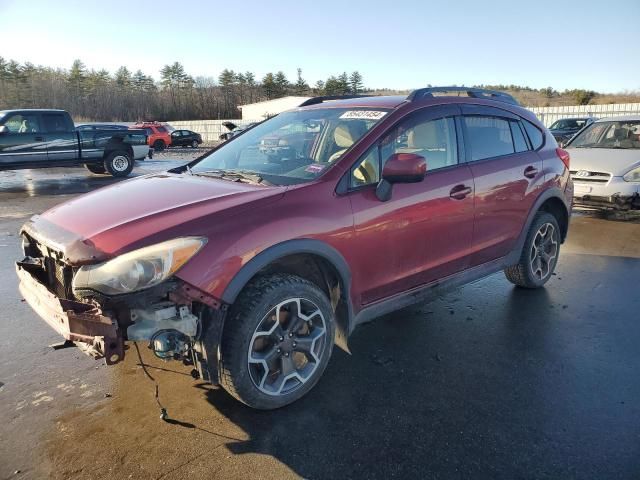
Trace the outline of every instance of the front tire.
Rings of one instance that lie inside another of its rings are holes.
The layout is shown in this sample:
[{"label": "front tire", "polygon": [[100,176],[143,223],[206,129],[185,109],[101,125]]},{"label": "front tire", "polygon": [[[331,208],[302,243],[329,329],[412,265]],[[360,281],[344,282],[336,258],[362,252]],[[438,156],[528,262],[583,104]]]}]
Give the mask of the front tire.
[{"label": "front tire", "polygon": [[134,163],[130,154],[125,151],[112,151],[106,157],[104,163],[104,167],[107,172],[114,177],[125,177],[129,175],[133,169]]},{"label": "front tire", "polygon": [[199,145],[197,140],[193,140],[191,143],[191,147],[194,148],[198,148],[198,144]]},{"label": "front tire", "polygon": [[232,307],[226,320],[220,348],[220,384],[235,398],[253,408],[267,410],[282,407],[299,399],[313,388],[325,370],[332,352],[334,341],[334,313],[329,300],[324,292],[314,284],[298,276],[286,274],[277,274],[258,278],[250,282],[241,293]]},{"label": "front tire", "polygon": [[153,145],[154,150],[157,151],[162,151],[166,149],[167,148],[166,143],[162,140],[156,140]]},{"label": "front tire", "polygon": [[518,263],[506,268],[504,272],[507,279],[512,283],[520,287],[532,289],[542,287],[551,277],[557,264],[561,242],[559,226],[557,220],[552,214],[540,211],[536,214],[527,235],[520,258]]}]

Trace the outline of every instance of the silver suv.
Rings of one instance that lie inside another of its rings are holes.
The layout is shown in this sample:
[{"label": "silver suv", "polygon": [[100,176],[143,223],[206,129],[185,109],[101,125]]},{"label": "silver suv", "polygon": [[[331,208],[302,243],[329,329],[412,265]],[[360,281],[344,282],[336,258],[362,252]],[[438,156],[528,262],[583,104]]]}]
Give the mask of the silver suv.
[{"label": "silver suv", "polygon": [[608,209],[623,210],[640,209],[640,115],[600,119],[583,130],[572,139],[566,147],[571,156],[571,175],[574,182],[574,201],[576,205]]}]

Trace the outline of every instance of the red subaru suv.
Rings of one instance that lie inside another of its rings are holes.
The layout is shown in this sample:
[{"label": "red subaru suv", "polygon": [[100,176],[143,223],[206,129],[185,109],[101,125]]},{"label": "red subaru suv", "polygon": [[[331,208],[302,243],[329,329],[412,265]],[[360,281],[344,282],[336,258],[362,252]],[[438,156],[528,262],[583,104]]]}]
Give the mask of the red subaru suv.
[{"label": "red subaru suv", "polygon": [[37,313],[69,341],[111,365],[123,360],[125,340],[147,342],[158,357],[193,362],[201,379],[220,384],[237,399],[256,409],[275,409],[299,399],[317,383],[328,362],[335,344],[345,349],[349,334],[361,323],[501,270],[512,283],[523,288],[540,288],[550,279],[568,229],[573,189],[569,173],[569,156],[535,117],[502,92],[450,87],[418,89],[406,97],[313,98],[242,133],[185,167],[113,185],[69,201],[31,219],[22,229],[25,258],[16,264],[22,294]]}]

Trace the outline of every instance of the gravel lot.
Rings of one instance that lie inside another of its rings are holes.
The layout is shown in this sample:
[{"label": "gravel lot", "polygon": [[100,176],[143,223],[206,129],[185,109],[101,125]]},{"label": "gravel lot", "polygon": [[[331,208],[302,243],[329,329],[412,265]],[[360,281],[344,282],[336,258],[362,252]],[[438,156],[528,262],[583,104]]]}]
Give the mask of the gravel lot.
[{"label": "gravel lot", "polygon": [[[113,182],[109,177],[91,175],[83,169],[0,172],[0,273],[7,279],[0,284],[0,353],[0,479],[15,479],[304,478],[443,478],[549,478],[640,479],[640,325],[639,321],[640,223],[610,221],[595,215],[575,215],[554,277],[543,291],[516,290],[499,273],[431,303],[396,312],[358,329],[351,339],[352,356],[337,349],[321,382],[307,397],[286,409],[261,413],[243,407],[219,389],[190,379],[189,369],[176,362],[160,362],[142,350],[172,421],[160,421],[152,382],[145,378],[132,349],[124,363],[110,369],[72,349],[53,351],[46,346],[60,340],[21,300],[12,263],[20,256],[18,228],[29,217],[74,196]],[[138,175],[177,166],[206,150],[176,149],[158,154],[153,161],[140,162],[133,174]]]}]

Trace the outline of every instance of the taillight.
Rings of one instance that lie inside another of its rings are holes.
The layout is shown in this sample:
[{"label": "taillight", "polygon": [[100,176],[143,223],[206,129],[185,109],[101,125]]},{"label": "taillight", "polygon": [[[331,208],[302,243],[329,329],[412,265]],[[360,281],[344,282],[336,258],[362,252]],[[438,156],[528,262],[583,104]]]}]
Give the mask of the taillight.
[{"label": "taillight", "polygon": [[570,167],[570,153],[565,150],[561,148],[556,148],[556,152],[561,161],[564,163],[568,170]]}]

